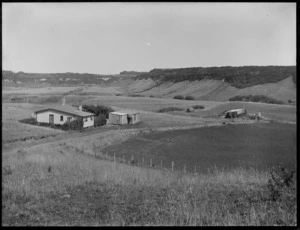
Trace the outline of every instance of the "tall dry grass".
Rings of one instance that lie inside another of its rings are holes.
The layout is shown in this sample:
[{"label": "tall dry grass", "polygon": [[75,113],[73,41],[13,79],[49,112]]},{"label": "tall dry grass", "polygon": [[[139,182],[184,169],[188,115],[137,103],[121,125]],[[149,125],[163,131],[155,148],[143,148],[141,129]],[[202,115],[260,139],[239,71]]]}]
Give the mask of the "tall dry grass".
[{"label": "tall dry grass", "polygon": [[214,168],[209,174],[203,175],[183,174],[138,167],[134,166],[101,160],[69,148],[67,144],[62,144],[50,149],[34,148],[23,150],[11,155],[5,159],[4,166],[9,164],[13,172],[8,175],[2,175],[3,184],[2,193],[3,225],[163,225],[222,226],[296,225],[296,204],[280,201],[270,201],[267,186],[270,173],[254,170],[238,169],[227,171]]}]

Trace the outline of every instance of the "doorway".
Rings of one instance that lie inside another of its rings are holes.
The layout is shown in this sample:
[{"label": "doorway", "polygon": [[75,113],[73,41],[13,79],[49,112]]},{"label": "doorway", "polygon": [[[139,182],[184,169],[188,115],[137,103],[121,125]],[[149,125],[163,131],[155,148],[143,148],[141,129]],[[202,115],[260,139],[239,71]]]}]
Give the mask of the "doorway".
[{"label": "doorway", "polygon": [[54,116],[55,115],[51,114],[49,116],[49,123],[52,124],[54,123]]}]

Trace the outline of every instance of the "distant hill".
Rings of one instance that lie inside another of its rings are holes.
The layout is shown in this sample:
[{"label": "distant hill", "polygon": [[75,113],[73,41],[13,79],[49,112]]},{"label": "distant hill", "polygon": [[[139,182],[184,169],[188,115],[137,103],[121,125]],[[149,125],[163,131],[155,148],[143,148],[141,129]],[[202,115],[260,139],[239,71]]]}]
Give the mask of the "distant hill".
[{"label": "distant hill", "polygon": [[168,69],[153,69],[148,73],[144,73],[137,76],[136,79],[149,79],[155,80],[159,82],[180,82],[185,81],[208,80],[218,80],[223,81],[234,87],[239,88],[244,88],[267,83],[275,83],[291,76],[296,84],[296,66],[249,66],[235,67],[227,66],[225,67],[196,67],[190,68]]},{"label": "distant hill", "polygon": [[138,75],[147,73],[148,72],[144,72],[132,71],[124,71],[120,72],[120,75]]},{"label": "distant hill", "polygon": [[30,73],[18,72],[16,73],[11,71],[7,71],[3,70],[2,73],[2,80],[4,85],[11,86],[37,86],[35,87],[44,86],[68,86],[84,84],[107,84],[111,80],[115,79],[117,76],[109,75],[92,74],[86,73],[73,73],[69,72],[65,73]]}]

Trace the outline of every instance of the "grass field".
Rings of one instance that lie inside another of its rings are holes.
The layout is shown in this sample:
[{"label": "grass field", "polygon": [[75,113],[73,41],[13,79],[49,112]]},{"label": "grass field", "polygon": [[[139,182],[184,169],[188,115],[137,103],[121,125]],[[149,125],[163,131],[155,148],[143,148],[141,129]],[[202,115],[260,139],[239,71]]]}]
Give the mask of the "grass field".
[{"label": "grass field", "polygon": [[19,120],[29,118],[34,111],[42,108],[42,106],[38,105],[22,103],[2,103],[2,143],[5,144],[5,143],[25,138],[36,137],[36,138],[44,136],[53,136],[57,134],[63,133],[62,131],[49,128],[34,126],[27,124],[20,123]]},{"label": "grass field", "polygon": [[2,165],[10,165],[12,170],[10,174],[2,174],[2,225],[22,226],[27,225],[33,226],[46,225],[93,226],[102,225],[117,226],[178,225],[203,226],[271,226],[277,225],[288,226],[296,226],[296,214],[295,187],[289,188],[288,193],[282,193],[281,200],[272,200],[270,191],[267,186],[270,175],[267,171],[252,170],[241,168],[233,170],[215,170],[205,175],[187,175],[132,166],[100,160],[88,155],[73,150],[67,144],[61,143],[47,146],[43,145],[21,150],[15,154],[7,155]]},{"label": "grass field", "polygon": [[133,155],[135,159],[142,163],[143,157],[149,166],[150,158],[157,167],[160,167],[162,161],[164,167],[171,168],[171,162],[174,160],[175,170],[183,170],[186,163],[186,169],[192,172],[196,166],[198,172],[205,173],[215,166],[218,168],[232,169],[240,167],[248,168],[253,167],[256,169],[267,169],[280,162],[289,168],[293,168],[296,160],[296,125],[268,123],[270,124],[260,124],[258,123],[249,125],[230,125],[187,130],[180,130],[149,134],[131,139],[120,144],[112,145],[103,150],[112,156],[114,152],[120,159],[124,154],[127,159]]},{"label": "grass field", "polygon": [[[133,109],[141,112],[141,123],[119,127],[111,126],[88,129],[81,133],[72,133],[19,123],[18,120],[29,118],[34,111],[59,103],[55,102],[57,94],[64,93],[50,88],[48,94],[39,95],[37,103],[2,103],[2,225],[17,226],[75,226],[96,226],[100,225],[135,226],[161,225],[218,226],[296,226],[296,189],[295,176],[291,185],[283,187],[269,188],[269,182],[272,178],[268,167],[281,162],[290,170],[294,166],[296,151],[296,136],[295,125],[271,123],[265,124],[240,125],[238,119],[234,122],[224,119],[206,117],[243,104],[202,101],[184,101],[171,99],[115,96],[100,96],[100,88],[94,87],[80,90],[66,96],[66,104],[83,104],[87,103],[111,106],[117,109]],[[248,112],[258,111],[282,118],[293,120],[296,116],[296,107],[253,104],[247,103]],[[171,106],[185,108],[193,105],[203,105],[206,109],[190,113],[155,113],[159,109]],[[196,129],[165,131],[199,125],[222,125],[223,122],[238,124]],[[150,158],[158,169],[162,159],[163,167],[171,168],[170,160],[175,162],[175,171],[149,168]],[[128,164],[132,155],[142,164],[142,156],[148,166],[142,167]],[[127,164],[120,163],[124,153]],[[186,163],[187,175],[181,172]],[[198,174],[193,174],[196,162]],[[112,162],[114,152],[117,158],[116,162]],[[215,166],[209,173],[206,169],[211,166]],[[103,160],[107,151],[109,160]],[[26,138],[37,137],[35,141]],[[24,91],[21,97],[28,95]],[[281,195],[275,199],[274,195]]]}]

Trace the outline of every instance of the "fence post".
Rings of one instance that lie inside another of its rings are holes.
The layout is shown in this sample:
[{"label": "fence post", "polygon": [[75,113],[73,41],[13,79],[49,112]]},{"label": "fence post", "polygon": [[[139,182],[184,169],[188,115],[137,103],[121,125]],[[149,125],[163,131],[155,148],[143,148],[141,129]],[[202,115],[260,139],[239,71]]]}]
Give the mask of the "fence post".
[{"label": "fence post", "polygon": [[162,168],[162,159],[161,161],[161,170]]},{"label": "fence post", "polygon": [[184,172],[186,175],[186,164],[184,164]]},{"label": "fence post", "polygon": [[143,162],[142,160],[143,163],[143,167],[145,165],[144,162],[144,158],[143,156]]},{"label": "fence post", "polygon": [[150,167],[152,167],[152,159],[150,159]]},{"label": "fence post", "polygon": [[172,173],[173,171],[174,165],[174,161],[172,161]]},{"label": "fence post", "polygon": [[116,159],[115,154],[114,152],[114,163]]},{"label": "fence post", "polygon": [[123,154],[123,163],[125,163],[125,159]]},{"label": "fence post", "polygon": [[107,160],[108,159],[107,156],[107,151],[105,154],[105,159]]},{"label": "fence post", "polygon": [[133,155],[132,154],[131,161],[135,160],[134,159]]},{"label": "fence post", "polygon": [[195,173],[194,171],[195,175],[197,171],[196,170],[196,164],[195,167],[195,171],[194,169]]}]

